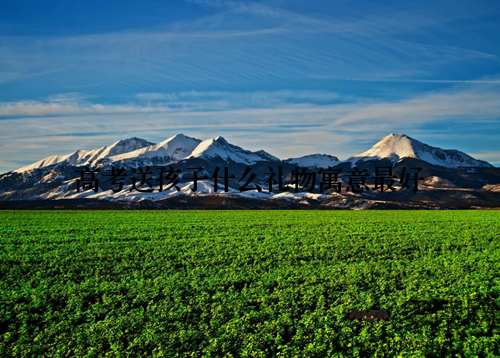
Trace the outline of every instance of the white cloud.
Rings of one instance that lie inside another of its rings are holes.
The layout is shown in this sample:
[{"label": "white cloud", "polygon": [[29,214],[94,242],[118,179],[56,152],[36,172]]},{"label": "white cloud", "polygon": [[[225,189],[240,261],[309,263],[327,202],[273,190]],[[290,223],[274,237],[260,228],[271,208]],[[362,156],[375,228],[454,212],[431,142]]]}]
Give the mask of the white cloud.
[{"label": "white cloud", "polygon": [[167,101],[167,103],[182,103],[206,101],[223,101],[226,103],[233,103],[240,108],[249,105],[255,105],[261,107],[268,105],[274,105],[288,103],[303,103],[330,102],[338,100],[340,96],[336,93],[324,90],[283,90],[269,92],[265,91],[243,92],[205,91],[189,91],[177,93],[140,93],[136,95],[136,99],[148,101]]},{"label": "white cloud", "polygon": [[[24,72],[17,69],[13,69],[13,71],[9,72],[0,72],[0,83],[6,83],[15,81],[20,80],[27,80],[32,79],[59,72],[63,70],[63,67],[58,69],[50,69],[37,72]],[[11,61],[6,61],[6,64]],[[9,65],[13,65],[10,62]],[[1,64],[1,59],[0,62]]]},{"label": "white cloud", "polygon": [[[147,104],[122,104],[116,105],[89,103],[86,98],[77,93],[73,93],[51,96],[48,102],[34,101],[6,102],[0,104],[0,117],[23,117],[76,116],[126,114],[143,116],[147,114],[159,113],[170,118],[182,119],[186,124],[209,119],[215,123],[227,125],[246,125],[246,123],[269,123],[297,125],[303,124],[320,125],[330,129],[343,128],[354,123],[368,125],[375,120],[377,124],[386,123],[391,126],[400,121],[422,123],[443,120],[484,120],[500,117],[500,85],[492,83],[475,83],[466,85],[462,84],[447,90],[437,91],[403,100],[376,102],[372,100],[341,97],[336,93],[327,91],[316,91],[288,90],[269,92],[245,92],[195,91],[175,93],[140,93],[135,96],[141,103],[146,100]],[[13,119],[14,123],[21,119]]]},{"label": "white cloud", "polygon": [[449,90],[417,96],[413,98],[395,102],[388,101],[361,106],[352,109],[341,115],[333,122],[332,126],[337,127],[345,124],[372,121],[380,121],[391,123],[404,121],[408,122],[419,123],[441,120],[471,120],[478,121],[483,119],[500,118],[500,86],[496,84],[474,84],[466,86],[461,86]]},{"label": "white cloud", "polygon": [[487,161],[491,163],[499,163],[500,165],[500,151],[483,151],[481,152],[468,153],[473,157]]},{"label": "white cloud", "polygon": [[36,117],[47,116],[76,115],[120,114],[123,113],[137,113],[160,112],[168,112],[170,109],[163,107],[144,107],[133,105],[113,105],[91,104],[86,104],[68,103],[62,100],[57,100],[50,102],[29,101],[13,102],[8,102],[0,103],[0,117],[15,117],[38,116]]},{"label": "white cloud", "polygon": [[[305,15],[282,8],[244,1],[201,1],[227,11],[199,19],[168,24],[160,28],[69,36],[0,37],[0,82],[14,82],[38,74],[50,75],[72,86],[83,86],[96,83],[108,86],[119,92],[133,88],[140,92],[149,92],[153,88],[165,88],[166,83],[171,88],[197,88],[229,84],[241,86],[279,79],[295,80],[325,77],[334,78],[397,78],[408,73],[421,73],[430,77],[434,71],[450,63],[473,60],[482,61],[499,61],[495,53],[464,47],[459,34],[454,34],[449,23],[471,15],[474,9],[439,9],[422,9],[411,3],[388,7],[363,2],[357,11],[347,6],[335,13]],[[400,35],[418,30],[434,39],[432,44],[404,41]],[[64,69],[51,74],[53,68]]]},{"label": "white cloud", "polygon": [[[203,139],[222,135],[238,144],[253,150],[264,149],[280,157],[290,157],[319,152],[336,155],[342,159],[367,149],[372,141],[392,132],[415,133],[421,135],[433,133],[419,129],[421,125],[438,121],[474,122],[477,128],[487,128],[488,133],[499,129],[500,107],[499,97],[500,85],[481,84],[459,85],[452,89],[432,93],[399,101],[375,103],[371,101],[360,101],[348,103],[314,103],[319,99],[337,99],[336,93],[317,91],[289,91],[242,93],[212,92],[192,92],[138,96],[144,98],[170,99],[174,102],[183,99],[187,106],[179,108],[168,108],[168,100],[163,108],[134,105],[111,105],[80,103],[74,99],[79,95],[69,96],[71,104],[63,101],[47,102],[24,102],[0,105],[0,115],[24,115],[20,118],[2,119],[0,157],[6,158],[14,155],[20,158],[38,160],[48,155],[69,153],[77,149],[87,149],[111,143],[122,138],[133,136],[141,136],[153,141],[161,141],[167,137],[180,132]],[[442,132],[433,136],[434,143],[439,144],[440,138],[448,140],[451,134]],[[25,144],[46,146],[38,150],[26,149]],[[304,99],[298,104],[293,101],[298,98]],[[356,143],[365,143],[361,149]],[[65,99],[63,95],[52,99]]]}]

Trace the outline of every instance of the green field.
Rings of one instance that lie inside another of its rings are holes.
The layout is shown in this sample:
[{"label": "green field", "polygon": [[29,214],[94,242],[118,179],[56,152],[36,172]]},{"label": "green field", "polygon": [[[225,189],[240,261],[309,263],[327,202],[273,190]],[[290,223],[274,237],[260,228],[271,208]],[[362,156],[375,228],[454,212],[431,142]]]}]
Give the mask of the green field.
[{"label": "green field", "polygon": [[[358,357],[496,357],[500,356],[500,211],[2,211],[0,215],[0,357]],[[385,309],[390,315],[389,320],[370,322],[349,320],[348,315],[352,310]]]}]

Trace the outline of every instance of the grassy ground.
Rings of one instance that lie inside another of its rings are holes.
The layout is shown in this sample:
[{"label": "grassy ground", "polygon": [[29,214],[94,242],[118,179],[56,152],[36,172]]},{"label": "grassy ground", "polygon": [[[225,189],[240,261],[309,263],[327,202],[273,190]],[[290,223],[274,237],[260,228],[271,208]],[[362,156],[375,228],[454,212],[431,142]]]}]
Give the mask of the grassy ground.
[{"label": "grassy ground", "polygon": [[[303,357],[389,357],[500,356],[500,212],[495,211],[60,211],[0,211],[0,357]],[[383,309],[389,312],[389,320],[369,322],[348,319],[348,313],[354,310]]]}]

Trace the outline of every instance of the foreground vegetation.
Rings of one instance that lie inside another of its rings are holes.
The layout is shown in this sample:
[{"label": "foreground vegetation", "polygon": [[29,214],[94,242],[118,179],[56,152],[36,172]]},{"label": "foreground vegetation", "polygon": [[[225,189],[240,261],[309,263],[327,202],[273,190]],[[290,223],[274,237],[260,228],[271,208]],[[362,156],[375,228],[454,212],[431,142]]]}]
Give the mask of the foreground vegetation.
[{"label": "foreground vegetation", "polygon": [[[445,357],[500,356],[500,212],[492,211],[162,211],[2,211],[0,217],[0,357],[7,357],[342,357],[373,356],[378,357]],[[383,309],[389,312],[389,320],[370,322],[347,319],[351,310]]]}]

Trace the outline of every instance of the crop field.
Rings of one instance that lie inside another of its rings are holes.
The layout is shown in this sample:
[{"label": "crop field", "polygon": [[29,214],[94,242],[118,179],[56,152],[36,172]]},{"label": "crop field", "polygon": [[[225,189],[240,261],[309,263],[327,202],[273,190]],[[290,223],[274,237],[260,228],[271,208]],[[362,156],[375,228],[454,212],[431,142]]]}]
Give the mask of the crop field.
[{"label": "crop field", "polygon": [[[399,357],[500,357],[500,211],[1,211],[0,216],[0,357]],[[387,310],[389,319],[370,322],[348,319],[351,310]]]}]

